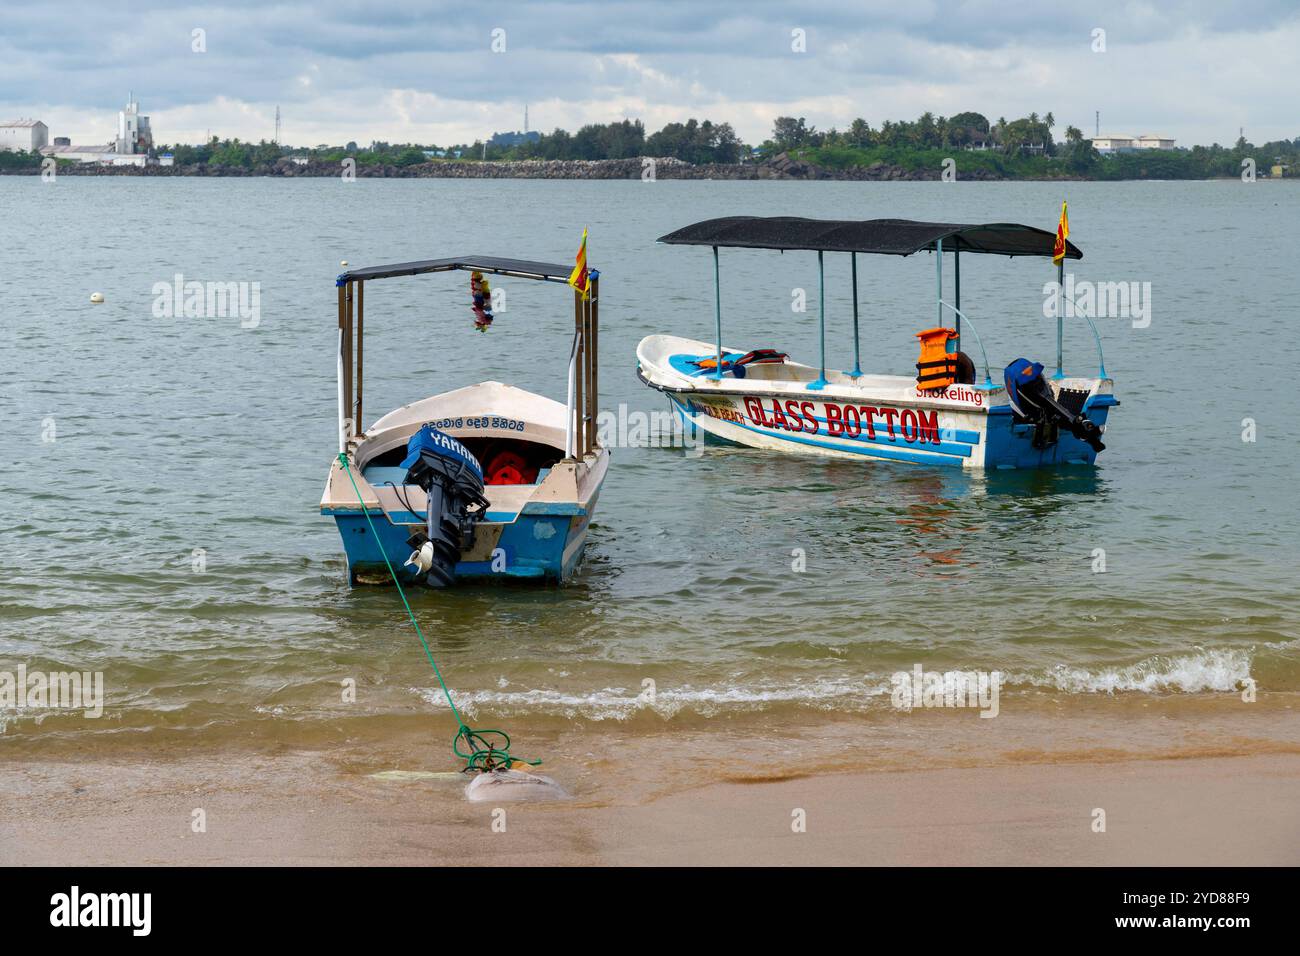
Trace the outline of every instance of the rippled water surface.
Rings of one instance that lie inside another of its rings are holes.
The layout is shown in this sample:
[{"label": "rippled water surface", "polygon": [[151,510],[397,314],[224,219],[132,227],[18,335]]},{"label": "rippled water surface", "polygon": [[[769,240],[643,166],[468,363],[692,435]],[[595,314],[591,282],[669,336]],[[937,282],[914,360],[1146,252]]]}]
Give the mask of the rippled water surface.
[{"label": "rippled water surface", "polygon": [[[889,673],[914,665],[1003,670],[1014,693],[1172,695],[1233,690],[1252,677],[1264,691],[1299,691],[1295,391],[1299,188],[1290,182],[1069,184],[1072,237],[1083,250],[1078,279],[1151,282],[1151,326],[1110,318],[1099,321],[1119,399],[1099,467],[1046,473],[961,474],[915,466],[804,459],[718,446],[693,459],[678,449],[617,448],[580,578],[566,589],[474,587],[413,597],[436,654],[469,712],[565,721],[597,719],[709,720],[787,711],[867,712],[888,705]],[[278,717],[309,726],[431,712],[429,668],[392,589],[348,589],[337,531],[315,512],[335,442],[335,276],[343,259],[356,266],[474,252],[567,262],[584,224],[602,281],[602,406],[662,410],[663,404],[634,377],[636,341],[653,331],[712,336],[712,268],[707,250],[656,245],[655,237],[699,218],[736,214],[1053,223],[1064,187],[1042,184],[222,180],[0,177],[8,230],[0,250],[0,400],[12,442],[0,475],[0,666],[105,671],[106,718],[1,714],[11,735],[46,731],[240,734]],[[501,279],[509,306],[486,336],[473,332],[465,277],[443,275],[374,283],[367,291],[367,416],[452,387],[495,378],[562,399],[571,302],[560,288]],[[724,308],[728,342],[815,356],[816,267],[813,255],[723,251]],[[1052,363],[1055,324],[1041,315],[1050,263],[965,256],[961,292],[997,368],[1021,354]],[[913,332],[934,324],[931,257],[860,259],[864,368],[906,375],[915,360]],[[155,318],[153,283],[185,279],[260,282],[260,321]],[[827,257],[831,362],[852,365],[847,256]],[[1067,328],[1067,370],[1092,372],[1096,357],[1086,326]],[[810,314],[791,313],[792,289],[808,289]],[[340,701],[339,681],[357,679],[358,703]],[[647,677],[657,685],[653,706],[637,700]],[[1254,420],[1257,441],[1243,442],[1244,418]]]}]

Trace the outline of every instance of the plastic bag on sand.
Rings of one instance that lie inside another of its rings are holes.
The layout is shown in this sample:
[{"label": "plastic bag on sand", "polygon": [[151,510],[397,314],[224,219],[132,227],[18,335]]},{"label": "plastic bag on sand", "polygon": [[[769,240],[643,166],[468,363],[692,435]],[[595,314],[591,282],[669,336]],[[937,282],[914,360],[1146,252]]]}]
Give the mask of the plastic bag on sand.
[{"label": "plastic bag on sand", "polygon": [[466,797],[471,801],[520,801],[566,799],[569,795],[553,779],[541,774],[510,769],[501,769],[477,774],[466,788]]}]

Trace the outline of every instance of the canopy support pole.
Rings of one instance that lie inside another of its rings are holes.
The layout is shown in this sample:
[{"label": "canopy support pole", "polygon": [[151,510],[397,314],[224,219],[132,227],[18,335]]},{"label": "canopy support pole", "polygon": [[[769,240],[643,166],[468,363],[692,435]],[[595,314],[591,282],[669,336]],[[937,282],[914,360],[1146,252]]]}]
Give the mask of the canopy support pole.
[{"label": "canopy support pole", "polygon": [[353,371],[354,353],[353,349],[354,329],[354,310],[355,294],[353,282],[348,282],[345,287],[345,308],[343,318],[344,389],[345,429],[349,438],[357,434],[356,423],[352,417],[354,413],[353,409],[354,387]]},{"label": "canopy support pole", "polygon": [[589,278],[589,293],[583,304],[583,332],[584,354],[583,371],[585,378],[584,391],[586,402],[584,413],[583,433],[584,439],[582,451],[583,458],[591,453],[594,445],[593,435],[596,413],[593,386],[594,377],[593,302],[594,289]]},{"label": "canopy support pole", "polygon": [[585,305],[581,291],[575,290],[575,336],[576,350],[574,358],[575,382],[574,410],[576,417],[573,451],[574,457],[579,459],[585,455],[585,415],[584,392],[585,364],[585,348],[584,333]]},{"label": "canopy support pole", "polygon": [[720,294],[720,279],[718,246],[712,246],[715,270],[715,315],[716,337],[716,364],[714,372],[710,377],[716,380],[721,380],[723,376],[722,365],[722,332]]},{"label": "canopy support pole", "polygon": [[344,286],[340,285],[337,290],[338,306],[338,345],[337,368],[338,432],[340,454],[346,454],[347,447],[345,388],[344,381],[345,376],[344,343],[345,309],[345,291]]},{"label": "canopy support pole", "polygon": [[825,388],[828,383],[826,376],[826,350],[824,292],[824,265],[823,260],[824,254],[822,250],[818,250],[819,294],[820,361],[820,377],[808,385],[809,390],[820,390]]},{"label": "canopy support pole", "polygon": [[960,247],[954,249],[954,303],[957,309],[955,322],[956,340],[956,350],[961,352],[961,318],[960,271]]},{"label": "canopy support pole", "polygon": [[356,357],[354,429],[357,435],[364,433],[363,418],[363,352],[364,330],[364,281],[357,281],[356,327]]},{"label": "canopy support pole", "polygon": [[1057,267],[1056,311],[1057,327],[1057,354],[1056,361],[1057,367],[1054,379],[1061,379],[1065,377],[1063,371],[1063,309],[1062,305],[1063,289],[1064,257]]},{"label": "canopy support pole", "polygon": [[859,312],[856,252],[851,253],[852,275],[853,318],[854,338],[854,370],[849,376],[855,380],[863,375],[860,365]]},{"label": "canopy support pole", "polygon": [[943,327],[942,283],[942,240],[935,242],[936,268],[936,298],[938,303],[937,310],[937,326]]},{"label": "canopy support pole", "polygon": [[589,320],[589,338],[588,349],[590,372],[588,391],[592,419],[591,432],[588,438],[588,452],[593,451],[598,444],[596,437],[599,411],[598,392],[598,322],[599,274],[593,271],[590,279]]},{"label": "canopy support pole", "polygon": [[579,335],[576,329],[572,342],[568,368],[567,385],[565,447],[565,460],[575,460],[575,416],[574,397],[577,371],[576,367]]}]

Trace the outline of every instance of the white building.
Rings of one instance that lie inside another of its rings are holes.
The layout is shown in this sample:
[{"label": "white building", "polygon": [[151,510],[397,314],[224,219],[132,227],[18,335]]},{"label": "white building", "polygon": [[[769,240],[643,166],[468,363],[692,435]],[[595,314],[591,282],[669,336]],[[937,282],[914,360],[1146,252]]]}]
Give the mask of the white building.
[{"label": "white building", "polygon": [[1143,134],[1136,139],[1134,146],[1140,149],[1157,149],[1170,150],[1174,149],[1175,139],[1151,134]]},{"label": "white building", "polygon": [[116,152],[121,155],[129,155],[148,152],[153,146],[153,142],[149,117],[139,115],[139,105],[131,93],[126,108],[119,112],[116,145]]},{"label": "white building", "polygon": [[48,127],[42,121],[28,120],[19,120],[0,124],[0,149],[11,151],[37,151],[48,144]]},{"label": "white building", "polygon": [[1092,146],[1100,153],[1105,154],[1119,152],[1130,151],[1136,148],[1135,137],[1124,135],[1106,135],[1091,138]]},{"label": "white building", "polygon": [[[149,117],[140,115],[138,103],[130,93],[126,109],[119,111],[117,135],[113,142],[100,145],[70,145],[66,139],[52,146],[43,146],[41,152],[59,159],[116,166],[132,165],[137,166],[152,165],[155,161],[148,155],[154,146]],[[168,154],[167,161],[157,160],[158,165],[172,165],[173,160]]]}]

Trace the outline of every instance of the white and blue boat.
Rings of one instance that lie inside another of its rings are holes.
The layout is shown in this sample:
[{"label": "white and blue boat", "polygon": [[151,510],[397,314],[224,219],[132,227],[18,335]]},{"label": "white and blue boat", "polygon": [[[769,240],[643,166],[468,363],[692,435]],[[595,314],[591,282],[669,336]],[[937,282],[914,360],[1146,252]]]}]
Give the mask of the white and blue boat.
[{"label": "white and blue boat", "polygon": [[[561,583],[570,579],[582,560],[591,519],[609,463],[609,452],[596,442],[597,382],[598,273],[591,269],[589,296],[574,289],[574,332],[569,355],[567,401],[562,403],[501,382],[487,381],[424,398],[387,413],[362,429],[364,304],[366,287],[378,280],[453,271],[473,273],[476,326],[491,325],[490,306],[478,292],[486,275],[566,283],[571,267],[532,261],[477,256],[402,263],[348,271],[338,277],[338,456],[331,466],[319,512],[334,519],[342,538],[351,584],[390,581],[390,567],[402,581],[441,587],[466,579],[526,579]],[[523,313],[516,295],[512,318]]]},{"label": "white and blue boat", "polygon": [[[1095,464],[1114,398],[1095,325],[1087,319],[1097,345],[1098,369],[1095,375],[1065,375],[1062,363],[1062,314],[1057,300],[1057,366],[1054,375],[1044,375],[1042,364],[1019,358],[1007,365],[995,382],[976,327],[961,305],[960,266],[962,253],[1052,258],[1055,244],[1064,243],[1063,259],[1081,259],[1079,248],[1047,231],[1016,223],[952,224],[890,219],[859,221],[818,220],[789,217],[730,217],[699,222],[659,238],[664,243],[712,247],[715,274],[716,336],[714,343],[668,335],[650,335],[638,343],[638,375],[645,384],[664,393],[685,423],[728,443],[785,452],[986,469]],[[817,253],[821,347],[820,366],[800,364],[773,348],[723,344],[718,250],[723,247],[809,251]],[[909,255],[928,250],[935,256],[939,327],[919,332],[923,348],[917,376],[863,373],[860,358],[857,274],[857,254]],[[851,372],[827,368],[823,264],[826,253],[847,253],[852,257],[854,366]],[[966,334],[973,336],[982,358],[983,380],[961,345]],[[952,301],[943,296],[944,255],[952,256]]]}]

